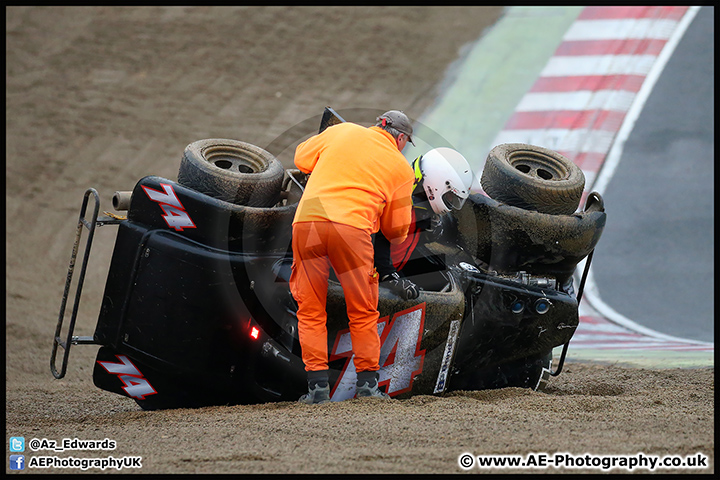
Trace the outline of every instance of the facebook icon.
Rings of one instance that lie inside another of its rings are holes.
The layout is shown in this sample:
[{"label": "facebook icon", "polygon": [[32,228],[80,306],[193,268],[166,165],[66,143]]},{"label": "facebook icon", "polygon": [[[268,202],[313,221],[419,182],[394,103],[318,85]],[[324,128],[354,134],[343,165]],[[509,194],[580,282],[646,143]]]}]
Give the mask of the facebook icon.
[{"label": "facebook icon", "polygon": [[25,455],[10,455],[10,469],[13,470],[24,470],[25,463],[24,456]]}]

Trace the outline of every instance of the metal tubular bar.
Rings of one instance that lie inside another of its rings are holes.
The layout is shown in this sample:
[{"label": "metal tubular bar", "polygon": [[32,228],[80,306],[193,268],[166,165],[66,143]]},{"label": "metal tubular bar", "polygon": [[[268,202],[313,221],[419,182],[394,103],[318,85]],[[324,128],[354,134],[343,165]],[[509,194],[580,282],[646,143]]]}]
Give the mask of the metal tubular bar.
[{"label": "metal tubular bar", "polygon": [[[584,210],[587,212],[592,208],[604,211],[604,203],[602,198],[598,192],[592,192],[587,198]],[[589,271],[594,251],[594,248],[588,255],[580,284],[578,289],[577,300],[579,306],[584,290],[584,288]],[[569,340],[563,347],[558,366],[556,370],[550,373],[551,376],[556,376],[560,374],[562,370],[569,345]]]},{"label": "metal tubular bar", "polygon": [[[579,287],[577,296],[578,306],[579,306],[583,293],[586,280],[588,275],[591,262],[594,251],[593,249],[588,255],[583,273]],[[564,363],[567,351],[569,347],[569,340],[563,347],[559,361],[558,367],[555,371],[550,373],[551,376],[557,376],[561,373]]]},{"label": "metal tubular bar", "polygon": [[[79,304],[92,242],[97,221],[100,204],[99,195],[95,189],[89,188],[84,195],[76,230],[76,236],[71,256],[54,339],[50,362],[51,371],[54,377],[58,379],[63,378],[66,372],[71,344],[80,343],[84,344],[95,343],[88,340],[93,337],[73,337]],[[68,296],[73,275],[83,226],[85,226],[89,231],[75,295],[72,313],[68,329],[67,338],[64,342],[61,336],[61,330],[63,325]],[[90,194],[94,196],[95,204],[92,219],[89,224],[85,218]],[[57,350],[60,345],[64,350],[60,372],[56,367]]]}]

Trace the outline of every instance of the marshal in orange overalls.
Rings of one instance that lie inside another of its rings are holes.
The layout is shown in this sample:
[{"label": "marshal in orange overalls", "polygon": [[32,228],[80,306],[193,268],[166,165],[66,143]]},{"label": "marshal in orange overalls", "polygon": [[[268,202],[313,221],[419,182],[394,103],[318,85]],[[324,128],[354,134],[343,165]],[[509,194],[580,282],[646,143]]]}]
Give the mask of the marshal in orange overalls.
[{"label": "marshal in orange overalls", "polygon": [[299,145],[295,153],[295,166],[305,173],[311,173],[293,221],[293,263],[290,287],[298,306],[298,332],[306,371],[328,370],[327,314],[326,305],[329,271],[332,266],[341,284],[345,297],[356,371],[377,371],[379,367],[380,340],[377,331],[378,280],[374,265],[374,253],[371,235],[379,230],[394,244],[405,240],[411,221],[411,196],[414,179],[413,170],[399,150],[394,138],[379,127],[365,127],[351,123],[342,123],[329,128]]}]

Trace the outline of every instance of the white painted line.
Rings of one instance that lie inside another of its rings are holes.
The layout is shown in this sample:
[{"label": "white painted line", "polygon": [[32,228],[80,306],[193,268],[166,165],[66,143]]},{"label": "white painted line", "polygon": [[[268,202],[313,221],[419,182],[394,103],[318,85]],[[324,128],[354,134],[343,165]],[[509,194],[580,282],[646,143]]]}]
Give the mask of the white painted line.
[{"label": "white painted line", "polygon": [[[592,266],[591,266],[585,285],[585,289],[583,295],[585,300],[602,316],[610,321],[619,325],[627,329],[644,335],[650,337],[666,341],[695,344],[709,346],[714,343],[681,338],[664,334],[645,327],[633,321],[616,311],[604,302],[600,297],[598,289],[593,277]],[[578,266],[578,271],[582,271],[586,263],[584,259]]]},{"label": "white painted line", "polygon": [[679,23],[675,20],[661,19],[608,19],[606,20],[579,20],[574,23],[563,38],[564,41],[571,41],[629,39],[669,39]]},{"label": "white painted line", "polygon": [[558,151],[567,151],[581,153],[598,153],[605,154],[611,146],[616,132],[590,129],[552,129],[534,129],[502,130],[495,139],[494,145],[509,143],[524,143],[543,147]]},{"label": "white painted line", "polygon": [[585,179],[585,184],[588,185],[592,184],[594,182],[597,172],[588,170],[582,169]]},{"label": "white painted line", "polygon": [[539,75],[542,77],[573,76],[606,75],[647,75],[657,58],[657,55],[584,55],[580,56],[553,56]]},{"label": "white painted line", "polygon": [[583,111],[588,110],[607,110],[625,112],[629,109],[635,97],[635,92],[620,90],[600,90],[596,91],[586,90],[563,92],[529,93],[524,96],[516,108],[516,112],[531,111],[546,111],[569,110]]},{"label": "white painted line", "polygon": [[618,133],[615,141],[602,167],[595,184],[591,188],[602,195],[614,173],[620,160],[624,146],[655,84],[680,40],[700,8],[698,5],[689,8],[687,12],[678,24],[675,32],[663,49],[635,97],[632,105],[628,111]]},{"label": "white painted line", "polygon": [[[655,62],[626,116],[608,155],[597,177],[588,190],[597,192],[602,195],[613,175],[621,158],[624,146],[654,86],[679,42],[700,8],[699,6],[692,6],[677,25],[677,27]],[[679,342],[701,345],[715,345],[712,343],[680,338],[660,333],[638,324],[613,309],[602,300],[595,282],[591,266],[586,281],[584,293],[585,300],[601,315],[611,321],[630,330],[652,337],[668,341]],[[577,267],[577,272],[582,272],[587,261],[583,260]]]}]

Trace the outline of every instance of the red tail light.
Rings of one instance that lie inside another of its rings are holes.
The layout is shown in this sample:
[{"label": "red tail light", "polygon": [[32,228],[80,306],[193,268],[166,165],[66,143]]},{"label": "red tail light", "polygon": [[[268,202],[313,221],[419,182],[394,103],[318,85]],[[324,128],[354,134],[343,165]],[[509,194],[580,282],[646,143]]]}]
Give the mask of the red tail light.
[{"label": "red tail light", "polygon": [[260,331],[255,327],[253,326],[250,332],[250,336],[254,339],[258,339]]}]

